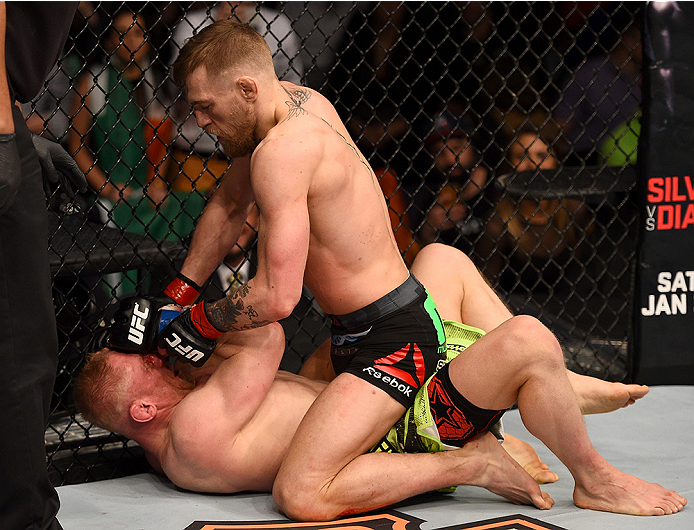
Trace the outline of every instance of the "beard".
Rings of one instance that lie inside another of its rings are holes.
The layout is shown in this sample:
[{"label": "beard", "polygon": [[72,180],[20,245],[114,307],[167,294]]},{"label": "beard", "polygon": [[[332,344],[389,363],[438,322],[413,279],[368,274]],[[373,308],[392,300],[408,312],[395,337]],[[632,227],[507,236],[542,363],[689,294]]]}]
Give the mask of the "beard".
[{"label": "beard", "polygon": [[234,138],[230,139],[219,137],[220,143],[223,148],[225,154],[230,158],[239,158],[247,156],[253,153],[257,145],[254,136],[249,136],[243,137],[235,136]]},{"label": "beard", "polygon": [[226,155],[230,158],[240,158],[252,154],[258,144],[255,135],[257,120],[250,112],[245,113],[240,113],[229,116],[228,122],[233,124],[233,129],[222,130],[214,127],[207,127],[205,132],[217,136],[223,148]]}]

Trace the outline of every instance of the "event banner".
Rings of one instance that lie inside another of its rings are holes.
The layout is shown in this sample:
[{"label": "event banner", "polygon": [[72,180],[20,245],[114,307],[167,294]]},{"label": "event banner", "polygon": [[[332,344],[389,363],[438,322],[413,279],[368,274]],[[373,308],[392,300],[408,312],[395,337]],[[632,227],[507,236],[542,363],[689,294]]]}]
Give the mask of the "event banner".
[{"label": "event banner", "polygon": [[648,384],[694,384],[694,53],[694,3],[676,2],[648,2],[646,8],[643,38],[644,74],[644,93],[642,135],[639,144],[638,196],[640,212],[640,237],[636,275],[633,339],[630,343],[634,380]]}]

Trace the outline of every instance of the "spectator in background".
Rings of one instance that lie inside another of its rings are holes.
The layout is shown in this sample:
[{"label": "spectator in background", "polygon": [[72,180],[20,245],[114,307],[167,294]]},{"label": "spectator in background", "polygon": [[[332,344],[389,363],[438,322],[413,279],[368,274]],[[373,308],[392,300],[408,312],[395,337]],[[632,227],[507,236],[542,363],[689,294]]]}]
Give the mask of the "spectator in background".
[{"label": "spectator in background", "polygon": [[[484,228],[485,236],[480,238],[476,249],[481,260],[479,265],[491,282],[499,282],[504,289],[509,290],[516,286],[520,278],[527,287],[537,287],[541,282],[546,283],[555,281],[563,275],[565,265],[571,261],[590,227],[591,218],[587,209],[579,199],[549,199],[538,201],[526,198],[515,199],[505,195],[497,205],[493,215]],[[512,172],[556,169],[558,164],[552,141],[534,127],[529,126],[518,132],[507,153],[507,162]],[[541,279],[534,275],[541,270]]]},{"label": "spectator in background", "polygon": [[568,143],[567,152],[577,156],[577,161],[593,163],[597,160],[597,148],[608,133],[618,125],[634,115],[641,102],[641,72],[642,56],[640,28],[637,21],[630,18],[616,43],[609,49],[609,53],[595,55],[587,59],[568,79],[553,114],[554,118],[560,126]]},{"label": "spectator in background", "polygon": [[[82,76],[76,88],[79,97],[73,105],[73,127],[69,133],[69,147],[92,188],[99,195],[104,213],[113,217],[117,225],[132,229],[133,209],[138,209],[143,190],[154,206],[162,202],[168,193],[164,182],[160,177],[147,183],[147,164],[158,165],[163,161],[148,161],[146,151],[147,143],[145,126],[147,115],[156,104],[153,91],[158,85],[150,76],[149,61],[150,51],[143,20],[126,9],[116,13],[104,39],[103,45],[108,54],[108,60]],[[163,110],[154,120],[159,122],[163,116]]]},{"label": "spectator in background", "polygon": [[[518,106],[522,105],[528,91],[514,81],[529,84],[522,63],[516,59],[507,71],[499,71],[499,62],[506,50],[525,50],[530,40],[527,33],[519,33],[519,25],[508,24],[510,11],[523,10],[524,31],[528,21],[539,20],[529,11],[530,7],[500,2],[425,2],[420,4],[404,3],[409,13],[402,26],[399,45],[404,51],[404,57],[398,61],[398,76],[406,87],[397,101],[401,114],[414,127],[403,138],[405,154],[416,152],[420,149],[424,138],[418,132],[431,125],[432,118],[446,105],[460,105],[470,122],[475,124],[475,145],[480,149],[487,168],[495,168],[504,155],[504,150],[497,146],[495,135],[502,130],[499,125],[509,114],[508,107],[503,105],[502,98],[513,101]],[[408,174],[403,173],[407,188],[416,188],[420,183],[422,173],[419,169]],[[514,80],[513,90],[505,90],[505,83]],[[531,110],[526,108],[523,116],[528,116]],[[515,43],[523,43],[520,49]],[[543,34],[535,30],[534,35]]]},{"label": "spectator in background", "polygon": [[[166,170],[166,145],[169,140],[170,122],[164,121],[164,110],[157,98],[158,83],[150,66],[150,48],[147,38],[147,28],[142,17],[122,8],[113,15],[112,23],[104,37],[103,45],[108,55],[106,62],[97,65],[81,77],[76,88],[78,94],[72,111],[73,126],[68,135],[69,150],[86,176],[91,187],[98,195],[95,205],[102,219],[130,232],[149,235],[159,239],[181,239],[186,237],[194,228],[194,218],[181,211],[181,203],[197,200],[200,210],[204,205],[204,198],[176,194],[170,195],[166,181],[162,177]],[[119,289],[130,292],[136,279],[132,271]]]},{"label": "spectator in background", "polygon": [[[233,17],[251,26],[262,35],[270,47],[277,76],[281,79],[297,83],[301,82],[304,66],[296,59],[301,49],[301,42],[293,30],[288,18],[273,7],[254,2],[219,2],[210,7],[197,7],[185,12],[174,28],[171,38],[174,50],[171,57],[175,58],[187,39],[215,21]],[[219,180],[229,168],[231,162],[215,138],[198,127],[189,105],[182,97],[177,95],[171,111],[178,133],[173,140],[171,151],[172,158],[167,178],[174,191],[197,195],[206,196],[215,188]],[[193,217],[197,218],[203,210],[197,202],[195,207],[186,203],[186,210]]]},{"label": "spectator in background", "polygon": [[559,129],[553,121],[548,96],[544,87],[545,81],[536,61],[526,55],[520,58],[509,50],[499,53],[484,80],[482,93],[489,97],[483,108],[487,109],[480,120],[483,127],[492,133],[484,151],[484,156],[489,166],[498,171],[503,171],[509,140],[519,130],[527,125],[548,130],[554,128],[551,136],[557,136]]},{"label": "spectator in background", "polygon": [[[426,174],[426,186],[419,191],[418,202],[427,215],[418,232],[418,239],[423,246],[436,241],[453,245],[467,253],[471,251],[474,240],[482,230],[482,224],[474,212],[473,202],[480,194],[487,182],[489,172],[482,163],[480,155],[472,143],[473,135],[473,127],[465,117],[448,108],[437,116],[424,142],[426,152],[429,156],[430,164]],[[433,191],[437,193],[434,200],[429,193]]]}]

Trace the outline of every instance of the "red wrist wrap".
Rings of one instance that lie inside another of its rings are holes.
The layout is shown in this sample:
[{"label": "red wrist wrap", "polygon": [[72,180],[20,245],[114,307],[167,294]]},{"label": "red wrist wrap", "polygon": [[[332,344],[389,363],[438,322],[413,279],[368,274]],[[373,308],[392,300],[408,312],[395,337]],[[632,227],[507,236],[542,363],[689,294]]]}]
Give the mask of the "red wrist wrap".
[{"label": "red wrist wrap", "polygon": [[205,337],[211,339],[216,339],[224,333],[224,332],[218,330],[209,320],[205,312],[205,302],[202,302],[193,306],[190,313],[192,322],[198,331]]},{"label": "red wrist wrap", "polygon": [[200,293],[196,288],[178,277],[176,277],[169,285],[163,293],[171,298],[172,298],[175,302],[183,307],[187,306],[193,303]]}]

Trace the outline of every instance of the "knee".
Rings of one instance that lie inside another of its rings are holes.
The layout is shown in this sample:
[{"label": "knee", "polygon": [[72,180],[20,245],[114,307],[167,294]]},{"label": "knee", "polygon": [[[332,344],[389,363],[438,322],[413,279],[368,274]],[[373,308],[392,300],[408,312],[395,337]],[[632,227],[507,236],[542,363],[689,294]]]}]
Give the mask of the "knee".
[{"label": "knee", "polygon": [[417,255],[413,268],[414,271],[425,270],[436,270],[445,271],[446,277],[454,277],[469,280],[479,275],[479,271],[469,256],[460,250],[452,246],[440,243],[430,243],[421,249]]},{"label": "knee", "polygon": [[290,519],[296,521],[325,521],[332,520],[338,517],[340,513],[334,513],[326,508],[322,502],[319,502],[319,496],[311,493],[295,481],[286,482],[277,479],[274,484],[272,493],[273,499],[281,513]]},{"label": "knee", "polygon": [[541,322],[537,318],[527,315],[517,315],[507,321],[509,329],[509,336],[513,344],[512,348],[520,354],[528,357],[529,362],[542,362],[554,364],[560,364],[563,369],[565,365],[562,350],[554,334]]},{"label": "knee", "polygon": [[428,244],[421,249],[416,257],[423,259],[432,260],[441,263],[446,263],[449,268],[454,270],[461,266],[473,266],[472,262],[468,256],[463,252],[455,247],[437,242]]}]

